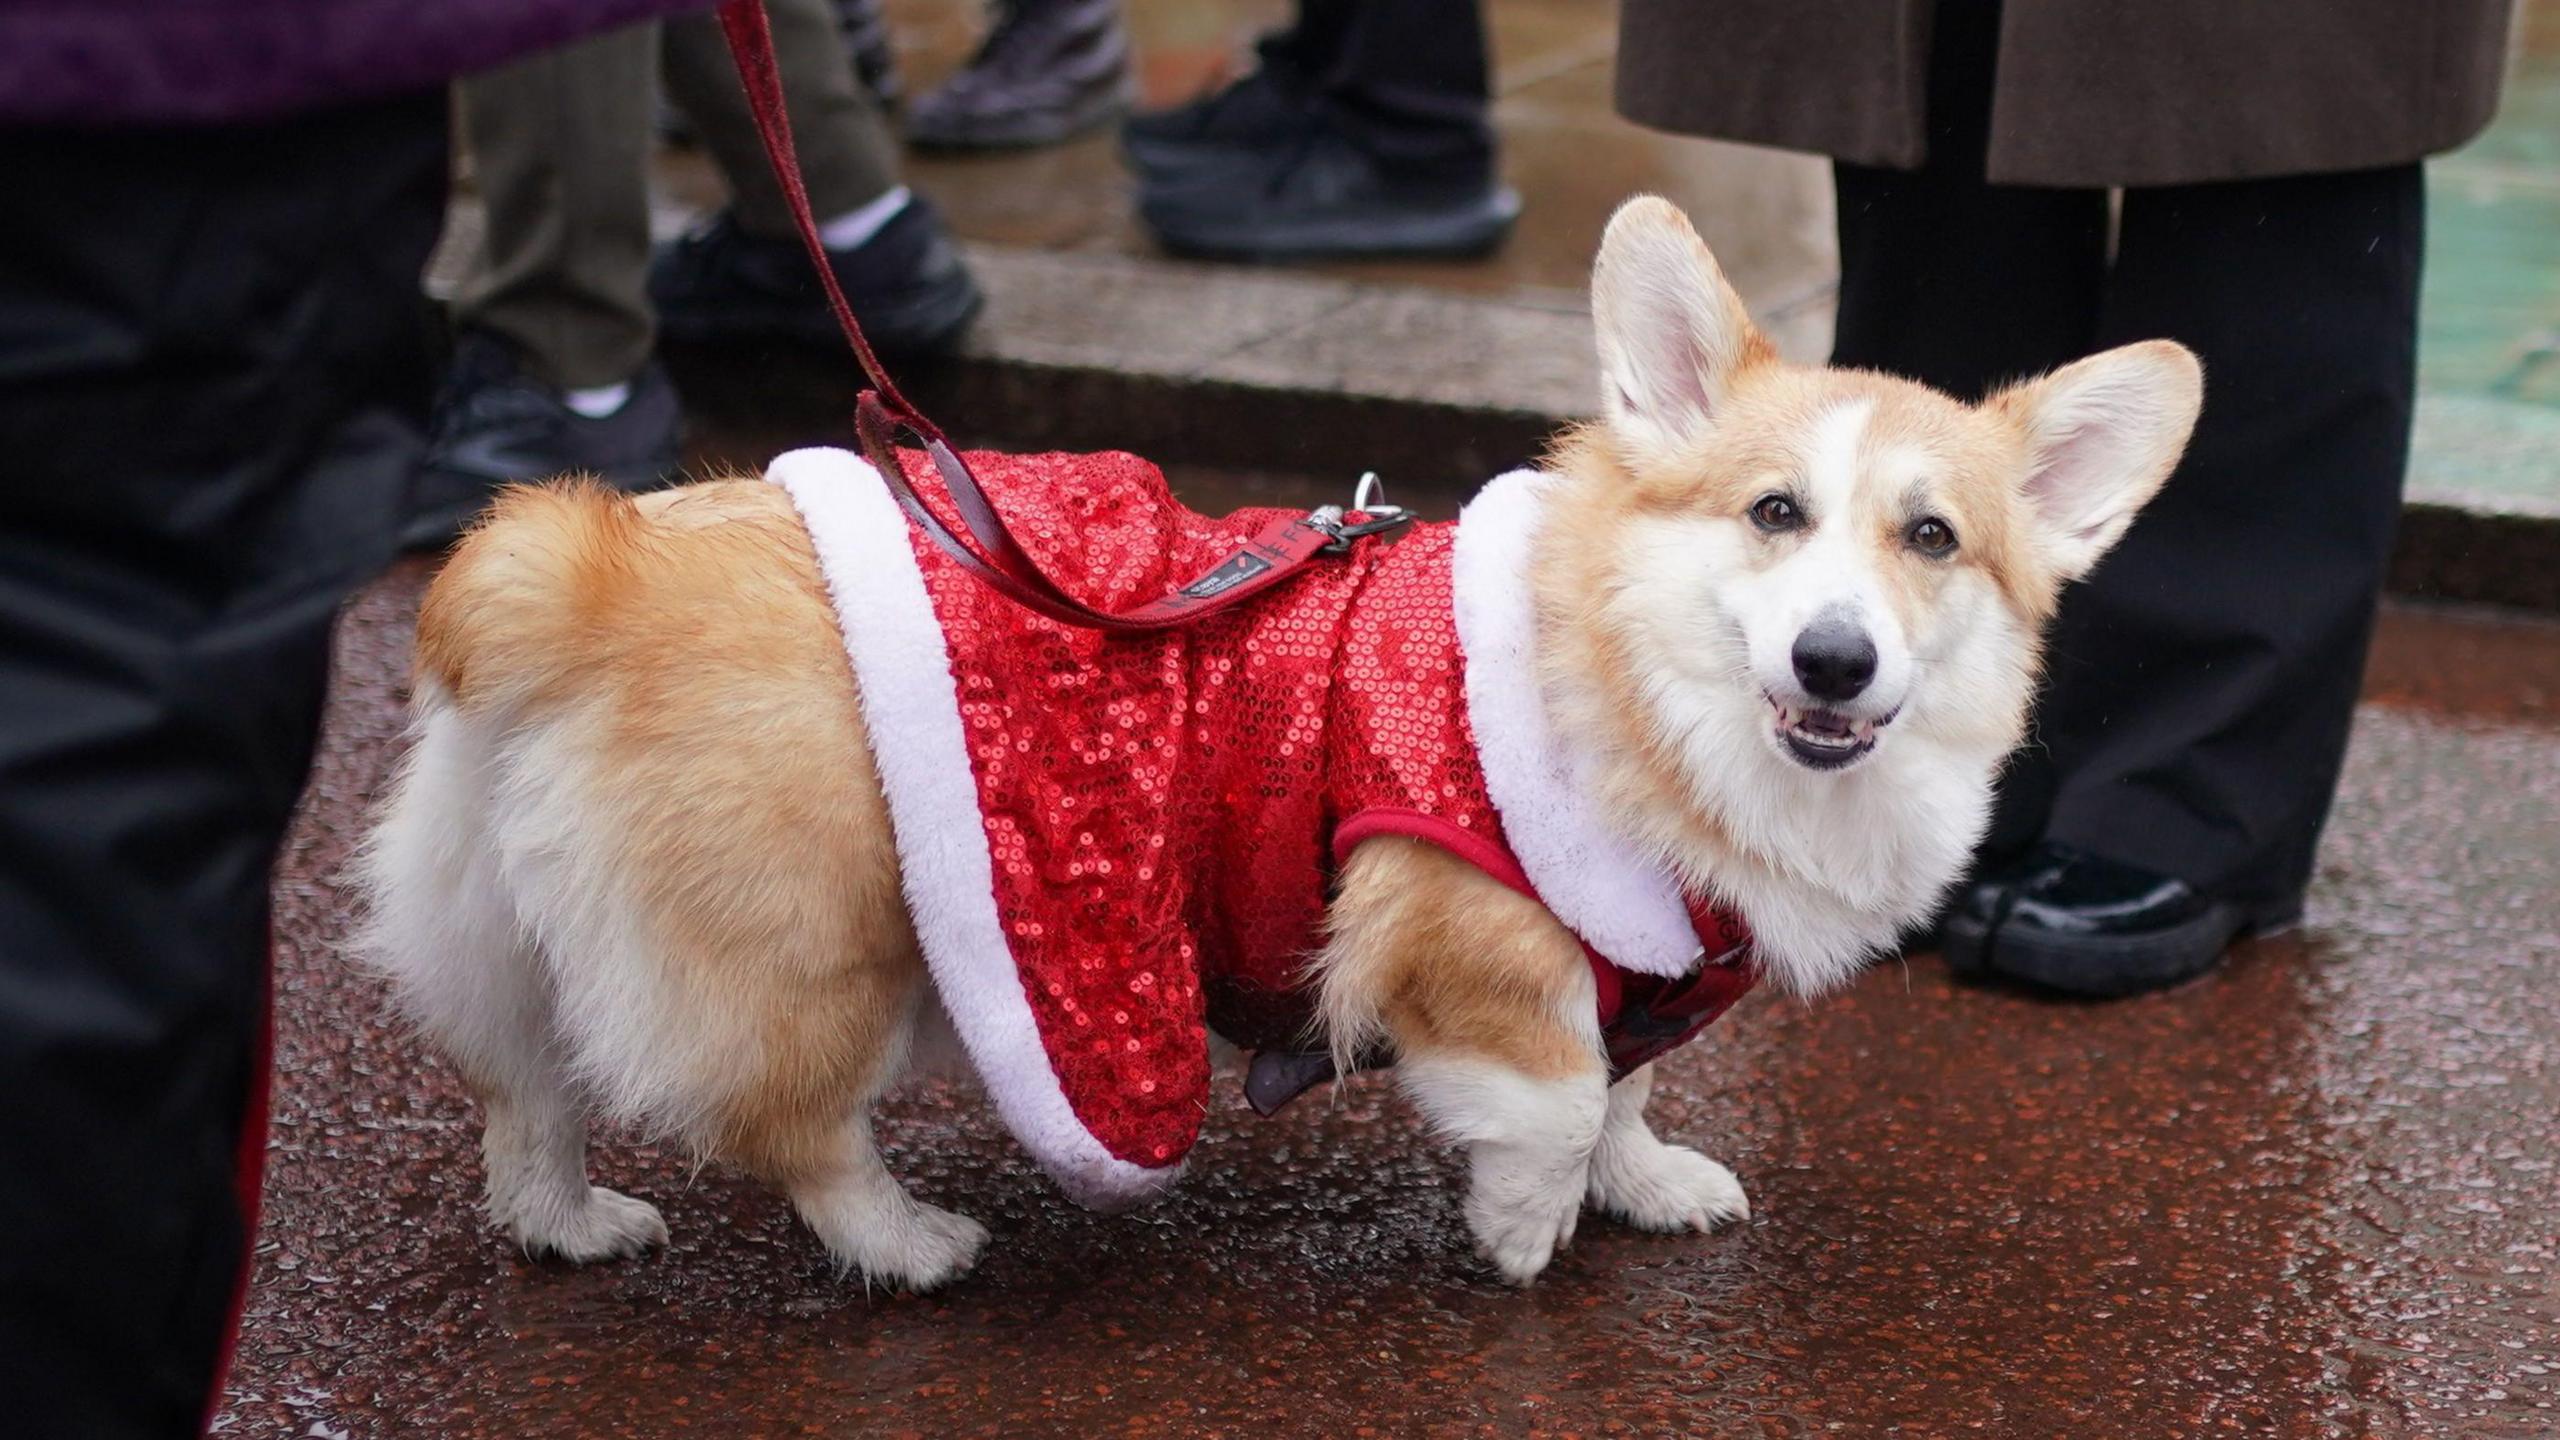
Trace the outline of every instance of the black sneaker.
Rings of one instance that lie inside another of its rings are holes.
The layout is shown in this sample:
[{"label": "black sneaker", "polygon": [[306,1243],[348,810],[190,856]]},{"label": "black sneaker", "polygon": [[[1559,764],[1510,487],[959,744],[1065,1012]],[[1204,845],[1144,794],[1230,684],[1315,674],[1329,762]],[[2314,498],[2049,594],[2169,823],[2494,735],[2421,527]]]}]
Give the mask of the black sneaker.
[{"label": "black sneaker", "polygon": [[631,393],[618,411],[593,419],[570,408],[559,393],[526,374],[509,344],[486,332],[468,331],[458,337],[432,420],[428,449],[413,490],[401,544],[412,551],[448,546],[503,485],[587,472],[623,489],[646,489],[676,472],[681,424],[679,400],[665,370],[653,361],[631,382]]},{"label": "black sneaker", "polygon": [[[664,335],[689,342],[737,342],[783,338],[831,348],[841,343],[837,326],[800,240],[750,236],[725,211],[705,226],[662,249],[650,268],[649,291]],[[917,196],[866,243],[851,251],[830,251],[832,268],[873,346],[884,353],[920,353],[948,347],[979,309],[983,298],[930,204]]]},{"label": "black sneaker", "polygon": [[1231,151],[1272,147],[1287,142],[1307,130],[1309,115],[1321,106],[1321,99],[1295,70],[1267,59],[1262,66],[1223,88],[1174,108],[1134,115],[1121,127],[1122,149],[1134,168],[1151,178],[1167,177],[1178,171],[1231,158]]},{"label": "black sneaker", "polygon": [[1352,128],[1330,119],[1280,146],[1230,150],[1223,164],[1145,176],[1138,214],[1167,249],[1182,254],[1234,259],[1273,260],[1368,257],[1469,257],[1488,253],[1502,242],[1520,211],[1519,195],[1497,179],[1489,163],[1425,167],[1391,166],[1359,142]]},{"label": "black sneaker", "polygon": [[1019,148],[1055,144],[1109,123],[1127,111],[1132,91],[1130,50],[1118,0],[1006,0],[987,38],[970,61],[939,87],[915,99],[907,120],[907,137],[919,147],[950,149]]},{"label": "black sneaker", "polygon": [[896,64],[892,35],[878,0],[836,0],[835,6],[842,45],[857,78],[885,108],[895,108],[902,96],[902,83]]}]

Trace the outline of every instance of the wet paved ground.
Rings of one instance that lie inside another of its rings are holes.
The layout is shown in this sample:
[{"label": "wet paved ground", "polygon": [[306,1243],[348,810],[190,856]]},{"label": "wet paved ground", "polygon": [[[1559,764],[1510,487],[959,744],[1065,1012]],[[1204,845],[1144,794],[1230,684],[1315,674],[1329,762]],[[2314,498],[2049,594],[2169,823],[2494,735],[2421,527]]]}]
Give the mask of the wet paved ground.
[{"label": "wet paved ground", "polygon": [[[1755,1219],[1711,1238],[1653,1238],[1594,1221],[1533,1291],[1495,1286],[1471,1259],[1454,1202],[1457,1170],[1385,1085],[1366,1080],[1268,1121],[1222,1109],[1176,1197],[1136,1217],[1094,1218],[1059,1200],[975,1105],[943,1092],[899,1097],[883,1123],[892,1166],[930,1198],[985,1220],[996,1239],[975,1277],[933,1298],[881,1298],[840,1280],[779,1199],[735,1175],[636,1144],[600,1148],[599,1178],[659,1203],[675,1234],[671,1252],[589,1270],[521,1260],[477,1218],[476,1120],[449,1071],[396,1032],[379,986],[349,970],[341,867],[395,748],[411,614],[425,575],[413,566],[369,592],[348,618],[327,748],[280,881],[277,1092],[267,1214],[225,1434],[269,1436],[1472,1435],[2553,1436],[2560,1421],[2560,625],[2399,610],[2386,623],[2307,927],[2176,993],[2096,1008],[1952,987],[1933,959],[1886,967],[1813,1008],[1761,995],[1664,1068],[1656,1122],[1731,1162],[1753,1192]],[[1246,485],[1195,484],[1199,504],[1231,503]]]}]

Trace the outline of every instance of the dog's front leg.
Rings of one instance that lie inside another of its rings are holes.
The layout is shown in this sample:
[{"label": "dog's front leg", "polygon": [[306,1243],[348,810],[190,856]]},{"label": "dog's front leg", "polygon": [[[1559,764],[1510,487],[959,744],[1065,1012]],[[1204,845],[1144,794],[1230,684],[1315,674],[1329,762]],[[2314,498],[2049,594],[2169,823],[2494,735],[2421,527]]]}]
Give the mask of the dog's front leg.
[{"label": "dog's front leg", "polygon": [[1339,880],[1322,980],[1324,1021],[1339,1054],[1356,1054],[1383,1040],[1395,1053],[1399,1080],[1435,1129],[1468,1148],[1470,1174],[1464,1211],[1480,1252],[1513,1284],[1528,1284],[1571,1237],[1589,1186],[1588,1171],[1609,1106],[1592,977],[1578,942],[1546,910],[1442,851],[1402,837],[1367,841],[1349,858]]},{"label": "dog's front leg", "polygon": [[1603,1129],[1608,1087],[1601,1068],[1542,1078],[1495,1058],[1458,1052],[1426,1052],[1401,1059],[1398,1073],[1406,1091],[1437,1130],[1468,1148],[1470,1175],[1464,1212],[1479,1253],[1513,1285],[1529,1284],[1573,1236],[1588,1186],[1591,1160]]},{"label": "dog's front leg", "polygon": [[1588,1174],[1591,1207],[1636,1227],[1659,1232],[1707,1231],[1724,1222],[1748,1218],[1749,1204],[1742,1186],[1727,1167],[1691,1148],[1666,1143],[1653,1134],[1642,1113],[1652,1087],[1652,1067],[1647,1064],[1610,1088],[1606,1115]]}]

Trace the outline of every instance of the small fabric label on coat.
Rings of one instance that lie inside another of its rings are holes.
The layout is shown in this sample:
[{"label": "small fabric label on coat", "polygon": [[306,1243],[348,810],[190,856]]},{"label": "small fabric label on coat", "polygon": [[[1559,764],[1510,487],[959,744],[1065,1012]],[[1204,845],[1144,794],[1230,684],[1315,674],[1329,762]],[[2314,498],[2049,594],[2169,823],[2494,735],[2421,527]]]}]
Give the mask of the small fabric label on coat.
[{"label": "small fabric label on coat", "polygon": [[1199,578],[1183,588],[1181,594],[1196,599],[1211,598],[1272,568],[1272,562],[1263,556],[1249,551],[1239,551]]}]

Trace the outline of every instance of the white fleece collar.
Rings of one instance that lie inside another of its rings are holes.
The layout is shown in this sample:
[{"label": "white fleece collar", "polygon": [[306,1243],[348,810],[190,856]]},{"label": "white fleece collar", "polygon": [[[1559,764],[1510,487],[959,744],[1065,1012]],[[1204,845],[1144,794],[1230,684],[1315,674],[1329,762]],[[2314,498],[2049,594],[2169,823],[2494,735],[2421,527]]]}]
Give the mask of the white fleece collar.
[{"label": "white fleece collar", "polygon": [[1501,816],[1506,839],[1544,904],[1587,944],[1626,970],[1675,978],[1693,969],[1701,948],[1677,879],[1610,825],[1593,798],[1590,763],[1549,726],[1536,652],[1535,602],[1529,584],[1534,541],[1555,477],[1524,469],[1496,478],[1462,509],[1453,555],[1453,598],[1470,718],[1490,798]]}]

